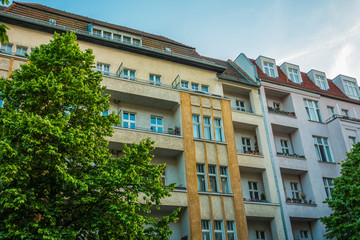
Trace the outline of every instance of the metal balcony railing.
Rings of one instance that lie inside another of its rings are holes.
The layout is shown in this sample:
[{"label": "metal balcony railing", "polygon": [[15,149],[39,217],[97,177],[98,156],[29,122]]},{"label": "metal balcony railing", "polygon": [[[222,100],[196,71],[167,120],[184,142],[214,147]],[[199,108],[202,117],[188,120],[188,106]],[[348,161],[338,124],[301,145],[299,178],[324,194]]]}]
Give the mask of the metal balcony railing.
[{"label": "metal balcony railing", "polygon": [[345,120],[347,120],[360,123],[360,119],[346,116],[337,114],[334,114],[334,115],[330,117],[330,118],[326,120],[326,124],[330,123],[331,122],[336,119]]},{"label": "metal balcony railing", "polygon": [[181,136],[181,132],[179,127],[169,128],[166,130],[162,129],[161,131],[153,129],[152,127],[137,127],[139,126],[131,127],[115,126],[113,127],[119,128],[132,130],[136,130],[145,132],[161,134],[170,135]]}]

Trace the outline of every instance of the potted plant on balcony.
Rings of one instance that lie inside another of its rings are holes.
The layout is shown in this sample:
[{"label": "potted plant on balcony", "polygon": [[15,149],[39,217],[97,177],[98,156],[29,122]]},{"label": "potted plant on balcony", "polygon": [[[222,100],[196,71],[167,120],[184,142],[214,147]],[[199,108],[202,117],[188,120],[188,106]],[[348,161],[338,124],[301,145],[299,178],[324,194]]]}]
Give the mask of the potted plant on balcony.
[{"label": "potted plant on balcony", "polygon": [[286,200],[286,202],[291,202],[291,198],[288,197]]},{"label": "potted plant on balcony", "polygon": [[180,127],[176,126],[175,125],[175,130],[174,134],[176,135],[180,135]]}]

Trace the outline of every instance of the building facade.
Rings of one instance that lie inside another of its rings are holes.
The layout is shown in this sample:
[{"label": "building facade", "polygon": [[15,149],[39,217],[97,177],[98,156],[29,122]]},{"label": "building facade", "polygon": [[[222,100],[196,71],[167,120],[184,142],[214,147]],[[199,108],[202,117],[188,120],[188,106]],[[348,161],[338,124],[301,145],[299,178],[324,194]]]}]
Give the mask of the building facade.
[{"label": "building facade", "polygon": [[[326,80],[324,73],[313,70],[307,74],[301,73],[298,66],[285,63],[277,68],[275,60],[263,57],[253,60],[242,54],[235,60],[224,61],[201,56],[194,48],[163,37],[65,12],[38,4],[14,2],[10,7],[1,9],[0,20],[12,29],[8,32],[10,43],[1,45],[0,60],[0,76],[9,77],[12,71],[27,63],[24,55],[37,46],[48,43],[54,32],[75,31],[81,49],[93,48],[97,70],[103,73],[103,84],[110,95],[110,109],[102,114],[115,111],[122,119],[120,126],[114,126],[114,135],[108,139],[110,152],[115,156],[120,156],[124,143],[136,143],[149,136],[155,143],[153,164],[167,164],[162,177],[164,184],[177,183],[172,196],[163,200],[160,210],[153,210],[152,216],[164,216],[181,206],[179,221],[169,226],[174,232],[170,239],[227,239],[323,239],[324,229],[318,219],[330,213],[329,207],[321,202],[330,196],[332,180],[339,175],[340,167],[335,163],[345,158],[345,154],[358,139],[359,90],[355,79],[340,75],[332,81]],[[318,80],[317,76],[324,77],[325,81]]]}]

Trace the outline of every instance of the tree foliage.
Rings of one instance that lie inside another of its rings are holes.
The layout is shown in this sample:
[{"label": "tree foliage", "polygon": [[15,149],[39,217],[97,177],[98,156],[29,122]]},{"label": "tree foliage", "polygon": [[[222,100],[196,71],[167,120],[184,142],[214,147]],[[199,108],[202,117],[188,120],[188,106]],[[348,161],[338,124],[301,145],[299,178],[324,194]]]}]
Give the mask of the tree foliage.
[{"label": "tree foliage", "polygon": [[325,224],[327,232],[327,237],[332,238],[336,238],[340,240],[356,240],[360,239],[360,142],[353,146],[352,150],[347,154],[347,158],[342,163],[341,176],[334,180],[334,187],[331,194],[332,198],[325,201],[333,211],[332,215],[321,218],[321,221]]},{"label": "tree foliage", "polygon": [[107,147],[108,143],[103,137],[112,135],[113,130],[112,126],[120,123],[115,113],[103,117],[100,113],[109,108],[109,96],[102,93],[106,89],[100,85],[102,77],[100,72],[95,72],[94,57],[89,49],[82,52],[76,42],[76,36],[73,32],[61,35],[56,34],[49,44],[35,48],[29,57],[30,63],[13,72],[10,80],[2,78],[0,82],[0,99],[5,100],[0,112],[0,239],[166,239],[171,232],[168,228],[168,223],[176,220],[176,212],[161,219],[146,217],[153,205],[159,206],[161,199],[170,195],[169,191],[173,186],[162,186],[161,177],[164,165],[150,165],[151,158],[152,142],[148,139],[137,145],[124,146],[122,158],[111,158]]},{"label": "tree foliage", "polygon": [[[0,24],[0,43],[8,43],[9,41],[7,34],[7,30],[11,29],[7,26],[3,24]],[[9,1],[7,0],[1,0],[1,2],[0,2],[2,5],[7,4],[9,4]]]}]

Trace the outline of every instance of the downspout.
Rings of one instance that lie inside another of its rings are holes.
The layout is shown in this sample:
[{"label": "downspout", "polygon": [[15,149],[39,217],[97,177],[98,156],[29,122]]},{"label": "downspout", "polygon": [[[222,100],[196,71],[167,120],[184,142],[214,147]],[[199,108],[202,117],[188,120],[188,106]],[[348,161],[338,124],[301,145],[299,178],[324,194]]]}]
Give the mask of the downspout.
[{"label": "downspout", "polygon": [[259,92],[258,92],[261,104],[261,106],[264,122],[265,128],[268,144],[269,149],[270,153],[270,158],[273,170],[273,174],[275,179],[275,183],[277,190],[280,208],[281,215],[282,219],[282,222],[285,234],[285,239],[287,240],[289,239],[285,222],[285,217],[284,213],[283,206],[281,199],[279,188],[278,180],[276,172],[275,165],[272,148],[271,145],[269,131],[268,129],[266,117],[263,103],[262,98],[262,96],[260,92],[261,82],[258,78],[257,81],[259,88]]}]

